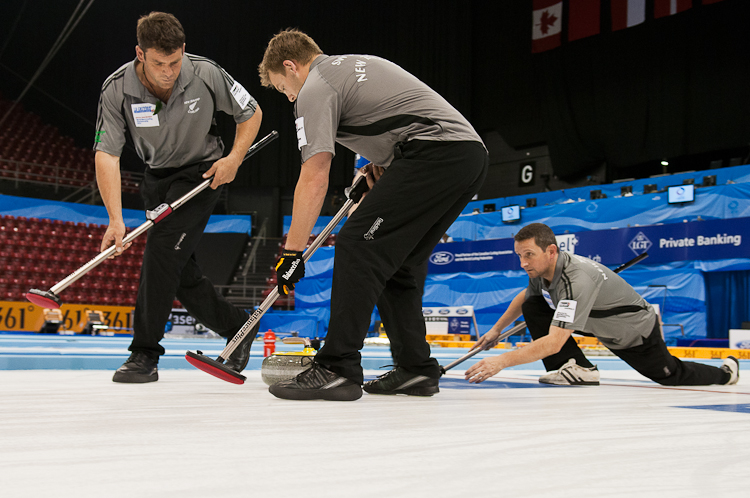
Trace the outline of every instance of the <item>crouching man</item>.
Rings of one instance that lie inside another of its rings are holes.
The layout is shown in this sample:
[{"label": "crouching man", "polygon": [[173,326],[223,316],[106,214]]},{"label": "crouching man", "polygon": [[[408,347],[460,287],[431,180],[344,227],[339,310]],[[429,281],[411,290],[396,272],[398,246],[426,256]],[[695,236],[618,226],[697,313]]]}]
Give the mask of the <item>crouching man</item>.
[{"label": "crouching man", "polygon": [[506,311],[492,328],[476,342],[475,348],[488,349],[496,344],[502,330],[523,314],[533,340],[530,345],[498,356],[483,359],[468,369],[465,375],[470,382],[479,383],[508,367],[542,360],[548,373],[538,380],[542,383],[561,385],[599,385],[599,371],[585,357],[571,336],[573,332],[594,336],[616,355],[644,376],[662,385],[691,385],[736,384],[739,377],[739,361],[730,355],[720,368],[693,362],[684,362],[670,354],[662,337],[659,321],[654,309],[621,277],[607,268],[585,257],[560,252],[553,231],[542,223],[533,223],[520,230],[514,238],[514,247],[522,268],[529,274],[529,285],[514,298]]}]

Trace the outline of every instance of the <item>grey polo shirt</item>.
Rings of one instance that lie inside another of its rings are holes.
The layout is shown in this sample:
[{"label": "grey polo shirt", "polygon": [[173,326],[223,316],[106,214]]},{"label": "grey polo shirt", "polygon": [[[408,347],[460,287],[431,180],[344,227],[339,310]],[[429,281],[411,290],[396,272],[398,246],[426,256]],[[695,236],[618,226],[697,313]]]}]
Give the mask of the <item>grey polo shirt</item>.
[{"label": "grey polo shirt", "polygon": [[126,133],[129,133],[138,155],[151,169],[167,168],[217,160],[223,156],[223,144],[220,137],[211,133],[211,127],[215,124],[214,115],[217,110],[233,116],[236,123],[244,122],[253,116],[257,103],[249,93],[225,71],[212,60],[186,53],[182,59],[182,67],[169,100],[158,113],[154,114],[158,99],[150,94],[138,78],[135,71],[135,61],[125,64],[104,81],[100,96],[94,149],[119,157],[126,142]]},{"label": "grey polo shirt", "polygon": [[582,256],[561,252],[558,258],[553,279],[548,286],[542,277],[530,279],[526,294],[526,299],[532,296],[543,296],[555,313],[551,324],[562,328],[589,333],[596,337],[607,347],[613,349],[624,349],[642,344],[644,338],[650,334],[655,324],[656,316],[655,310],[621,277],[606,267]]},{"label": "grey polo shirt", "polygon": [[377,165],[387,167],[393,159],[395,143],[413,140],[449,141],[482,141],[468,121],[441,96],[415,77],[395,64],[379,57],[366,55],[320,56],[312,61],[309,73],[295,103],[295,113],[298,143],[303,162],[320,152],[335,153],[334,144],[338,142]]}]

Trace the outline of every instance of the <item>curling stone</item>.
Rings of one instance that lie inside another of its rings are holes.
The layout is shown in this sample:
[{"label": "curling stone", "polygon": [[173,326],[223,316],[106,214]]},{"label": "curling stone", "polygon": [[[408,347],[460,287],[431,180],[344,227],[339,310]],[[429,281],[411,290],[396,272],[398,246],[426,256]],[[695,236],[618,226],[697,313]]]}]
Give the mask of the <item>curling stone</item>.
[{"label": "curling stone", "polygon": [[311,347],[310,339],[304,338],[292,337],[283,339],[284,344],[304,344],[304,349],[300,351],[276,352],[264,359],[261,368],[261,372],[262,380],[269,386],[282,381],[294,378],[300,373],[308,369],[312,365],[314,356],[318,352]]}]

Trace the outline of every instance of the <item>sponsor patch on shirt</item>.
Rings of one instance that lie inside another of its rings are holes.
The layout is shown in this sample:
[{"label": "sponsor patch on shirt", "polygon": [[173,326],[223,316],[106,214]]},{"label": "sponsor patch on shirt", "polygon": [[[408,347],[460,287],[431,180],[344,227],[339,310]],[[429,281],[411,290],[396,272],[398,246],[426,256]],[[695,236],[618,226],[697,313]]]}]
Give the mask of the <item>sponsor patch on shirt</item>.
[{"label": "sponsor patch on shirt", "polygon": [[233,86],[230,92],[241,108],[244,109],[247,104],[250,100],[250,94],[246,90],[239,82],[235,81]]},{"label": "sponsor patch on shirt", "polygon": [[550,307],[551,309],[555,310],[556,308],[553,303],[550,293],[546,290],[542,288],[542,294],[545,300]]},{"label": "sponsor patch on shirt", "polygon": [[188,101],[185,101],[184,104],[189,106],[188,111],[188,113],[192,114],[198,112],[201,108],[197,106],[200,100],[200,98],[196,98]]},{"label": "sponsor patch on shirt", "polygon": [[307,144],[306,134],[304,127],[304,117],[300,117],[295,120],[298,142],[298,149],[300,149]]},{"label": "sponsor patch on shirt", "polygon": [[131,104],[131,109],[136,127],[159,127],[159,120],[158,115],[153,114],[156,108],[156,104],[144,103],[140,103],[136,104]]},{"label": "sponsor patch on shirt", "polygon": [[562,321],[562,322],[571,323],[575,321],[575,312],[577,305],[577,301],[569,300],[560,300],[553,316],[553,320]]}]

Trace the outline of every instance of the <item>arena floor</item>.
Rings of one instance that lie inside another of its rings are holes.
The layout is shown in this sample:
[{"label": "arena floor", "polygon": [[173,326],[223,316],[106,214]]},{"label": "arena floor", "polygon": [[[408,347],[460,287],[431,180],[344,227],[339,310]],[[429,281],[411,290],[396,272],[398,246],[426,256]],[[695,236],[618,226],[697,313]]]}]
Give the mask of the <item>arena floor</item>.
[{"label": "arena floor", "polygon": [[[279,400],[269,394],[257,368],[246,371],[248,382],[240,386],[225,383],[195,369],[171,368],[163,361],[158,382],[144,385],[113,384],[111,369],[9,369],[9,356],[18,367],[24,355],[4,337],[0,342],[0,425],[2,432],[0,475],[4,496],[21,497],[146,497],[293,496],[316,497],[439,497],[485,495],[516,497],[717,496],[742,493],[750,484],[750,389],[744,376],[736,386],[665,388],[646,380],[615,358],[593,358],[603,372],[601,387],[556,387],[539,385],[540,362],[527,369],[510,369],[481,385],[469,385],[455,369],[441,380],[441,393],[431,398],[365,395],[358,402],[302,402]],[[102,338],[90,338],[94,355],[102,354]],[[367,348],[366,358],[377,353],[385,359],[387,348]],[[181,342],[168,341],[167,349],[184,354]],[[128,353],[120,348],[111,360],[119,365]],[[750,362],[742,361],[743,374],[750,375]],[[434,354],[460,356],[463,352],[438,351]],[[38,349],[27,361],[40,362]],[[380,372],[368,369],[370,378]]]}]

